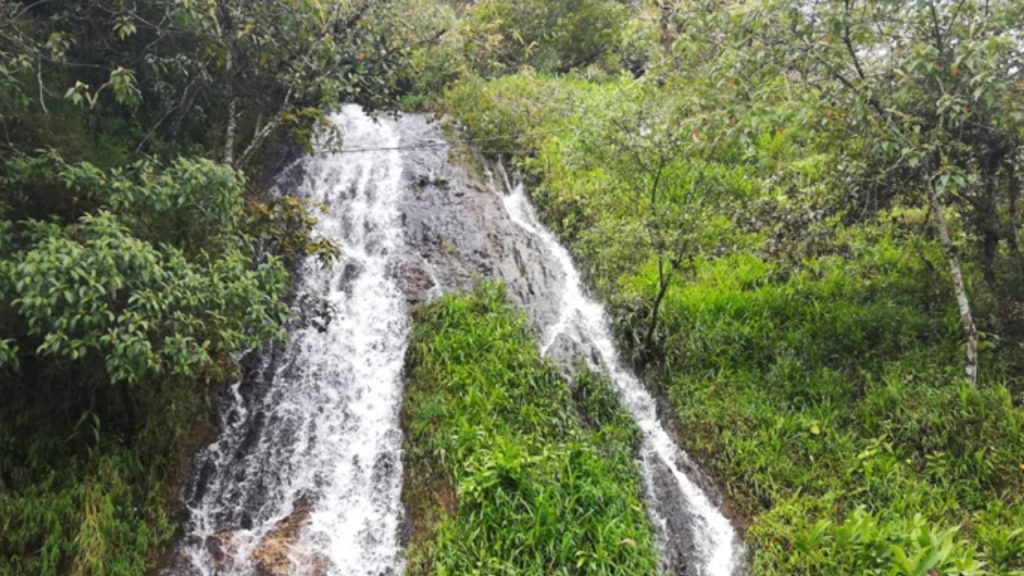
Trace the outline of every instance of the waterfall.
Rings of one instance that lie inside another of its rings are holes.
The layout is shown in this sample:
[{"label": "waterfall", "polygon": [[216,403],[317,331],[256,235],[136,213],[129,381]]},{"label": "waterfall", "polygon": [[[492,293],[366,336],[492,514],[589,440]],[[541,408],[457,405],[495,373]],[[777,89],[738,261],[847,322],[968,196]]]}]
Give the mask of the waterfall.
[{"label": "waterfall", "polygon": [[327,316],[320,322],[293,321],[287,342],[261,355],[254,369],[232,388],[223,410],[221,437],[196,457],[195,474],[185,495],[191,519],[182,554],[190,572],[203,575],[295,574],[368,575],[399,574],[402,568],[400,533],[403,513],[400,499],[402,472],[399,414],[402,392],[401,376],[409,328],[406,300],[393,278],[394,257],[403,246],[399,201],[402,191],[399,133],[396,122],[370,119],[357,106],[347,106],[333,120],[343,131],[345,152],[322,152],[300,161],[301,183],[294,194],[322,203],[326,208],[314,234],[338,242],[343,258],[329,269],[310,257],[299,270],[296,303],[325,302]]},{"label": "waterfall", "polygon": [[[685,550],[687,571],[695,576],[733,576],[737,571],[742,551],[733,527],[708,496],[688,475],[686,470],[695,468],[658,419],[656,401],[642,384],[620,360],[603,306],[586,293],[580,276],[569,253],[539,219],[521,184],[512,185],[501,169],[507,193],[502,199],[511,220],[539,242],[564,275],[557,318],[546,327],[541,337],[540,349],[542,354],[548,354],[560,339],[569,338],[573,347],[593,350],[599,362],[592,362],[592,368],[606,372],[617,390],[624,408],[631,414],[643,436],[640,452],[640,465],[650,501],[654,504],[665,498],[658,494],[658,475],[666,470],[677,488],[670,493],[681,495],[685,502],[667,506],[649,505],[649,512],[661,535],[663,553],[670,548],[669,538],[682,536],[690,540]],[[674,509],[674,514],[683,516],[685,535],[674,534],[668,524],[681,518],[668,518],[664,508]],[[595,355],[584,355],[590,360]]]},{"label": "waterfall", "polygon": [[[197,576],[397,576],[402,572],[402,440],[399,425],[403,363],[409,335],[409,302],[426,300],[446,291],[470,289],[482,277],[505,280],[510,298],[525,310],[539,336],[541,351],[570,369],[580,357],[607,373],[643,436],[637,464],[644,478],[649,514],[658,532],[666,572],[691,576],[735,576],[741,572],[742,547],[731,525],[695,478],[700,474],[658,419],[656,401],[619,358],[603,307],[588,295],[569,254],[539,219],[521,185],[486,186],[460,165],[452,162],[439,128],[421,114],[374,120],[352,105],[333,118],[344,134],[344,150],[333,152],[327,147],[282,173],[280,184],[289,193],[322,203],[326,208],[314,234],[339,243],[343,258],[329,269],[310,257],[297,270],[297,291],[288,339],[246,359],[246,375],[227,391],[220,412],[220,437],[196,456],[185,498],[189,514],[187,533],[165,574]],[[327,312],[309,317],[316,304]]]}]

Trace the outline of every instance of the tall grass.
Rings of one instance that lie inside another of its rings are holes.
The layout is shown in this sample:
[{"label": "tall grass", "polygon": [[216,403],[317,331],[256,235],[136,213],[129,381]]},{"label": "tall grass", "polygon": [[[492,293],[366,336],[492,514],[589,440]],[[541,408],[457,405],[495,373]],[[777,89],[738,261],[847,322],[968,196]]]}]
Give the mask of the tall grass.
[{"label": "tall grass", "polygon": [[409,373],[403,416],[406,438],[407,477],[404,497],[413,519],[409,574],[552,574],[637,575],[657,573],[657,558],[649,523],[641,501],[641,482],[633,458],[638,436],[604,380],[585,373],[570,387],[550,364],[538,357],[535,342],[519,312],[505,302],[503,285],[487,284],[471,295],[449,296],[418,311],[408,362]]},{"label": "tall grass", "polygon": [[[517,162],[529,172],[535,202],[609,308],[622,346],[643,364],[645,380],[668,398],[682,429],[682,442],[721,484],[743,522],[754,575],[1024,575],[1024,384],[1020,329],[1014,333],[1007,309],[965,256],[966,273],[983,331],[983,375],[977,389],[964,385],[959,320],[937,243],[923,233],[924,212],[901,206],[878,218],[845,217],[839,206],[825,202],[834,150],[814,148],[815,136],[797,121],[762,135],[742,149],[700,160],[748,199],[742,210],[709,218],[700,232],[713,240],[676,277],[661,306],[659,329],[649,348],[643,336],[657,292],[657,261],[651,252],[636,248],[644,224],[627,210],[616,211],[615,167],[586,161],[593,150],[617,135],[602,132],[601,118],[634,96],[614,83],[581,87],[579,79],[546,79],[522,89],[529,77],[457,85],[449,98],[453,115],[479,138],[534,133],[540,140],[517,140],[529,149]],[[519,109],[518,99],[534,101],[540,88],[578,94],[571,115],[520,117],[513,129],[483,121]]]}]

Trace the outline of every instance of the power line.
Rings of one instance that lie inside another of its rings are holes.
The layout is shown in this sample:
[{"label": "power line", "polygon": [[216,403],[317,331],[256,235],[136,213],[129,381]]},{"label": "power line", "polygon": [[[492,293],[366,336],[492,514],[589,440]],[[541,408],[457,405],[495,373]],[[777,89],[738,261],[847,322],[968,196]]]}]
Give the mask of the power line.
[{"label": "power line", "polygon": [[[499,140],[512,139],[520,139],[524,137],[533,138],[568,132],[574,130],[569,125],[559,127],[534,130],[518,136],[514,135],[508,136],[493,136],[470,139],[463,139],[457,138],[450,140],[424,142],[415,144],[391,146],[355,148],[333,150],[332,153],[355,153],[385,151],[424,150],[435,149],[460,145],[478,147],[482,144]],[[662,110],[655,114],[646,116],[644,120],[648,122],[664,120],[674,115],[672,110]],[[489,151],[501,154],[526,154],[535,152],[535,150],[523,149],[512,150],[506,149]]]},{"label": "power line", "polygon": [[[406,151],[432,150],[436,149],[451,148],[456,145],[476,146],[477,142],[465,141],[445,141],[443,142],[436,142],[416,144],[392,146],[353,148],[346,148],[331,150],[329,152],[335,154],[362,153],[369,152]],[[490,150],[493,152],[504,154],[523,154],[535,152],[532,150],[522,149],[520,150]]]},{"label": "power line", "polygon": [[[457,145],[473,146],[477,147],[481,144],[511,138],[507,136],[492,136],[473,139],[458,139],[424,142],[415,144],[391,146],[352,148],[343,148],[331,151],[335,153],[354,153],[384,151],[425,150],[449,147]],[[534,137],[543,136],[570,131],[570,127],[558,127],[530,132],[525,136]],[[522,149],[518,150],[496,150],[492,152],[512,154],[529,153],[533,150]]]}]

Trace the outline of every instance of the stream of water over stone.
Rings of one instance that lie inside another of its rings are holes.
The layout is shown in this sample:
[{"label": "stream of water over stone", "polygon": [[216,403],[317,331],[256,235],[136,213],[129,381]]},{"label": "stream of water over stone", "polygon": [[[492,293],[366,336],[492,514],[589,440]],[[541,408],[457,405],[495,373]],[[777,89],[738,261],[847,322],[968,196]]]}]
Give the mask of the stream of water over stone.
[{"label": "stream of water over stone", "polygon": [[297,314],[288,327],[288,341],[261,354],[224,403],[221,438],[197,456],[186,499],[191,519],[179,563],[192,573],[204,575],[385,575],[401,573],[402,472],[399,412],[402,393],[401,375],[409,329],[408,305],[394,278],[393,268],[403,240],[399,203],[402,192],[399,134],[395,122],[373,120],[353,105],[333,118],[344,133],[345,148],[359,152],[325,152],[302,160],[291,169],[289,193],[320,202],[326,207],[315,234],[338,242],[343,258],[331,268],[325,268],[313,257],[303,263],[298,274],[297,306],[320,300],[328,305],[327,317],[310,323]]},{"label": "stream of water over stone", "polygon": [[721,500],[712,483],[678,446],[659,418],[656,401],[619,358],[603,307],[589,296],[569,254],[538,218],[522,185],[511,182],[499,163],[491,166],[496,174],[471,174],[465,162],[454,162],[437,126],[422,116],[407,116],[400,123],[403,136],[405,177],[409,189],[402,206],[407,246],[416,253],[406,258],[405,267],[413,272],[403,277],[403,286],[414,299],[426,298],[439,291],[467,290],[480,278],[497,278],[506,282],[508,296],[527,313],[542,353],[556,361],[566,373],[571,373],[582,359],[608,375],[619,392],[624,408],[633,416],[644,438],[637,460],[645,481],[647,509],[658,533],[666,573],[689,576],[737,576],[743,569],[743,548],[733,527],[720,510]]},{"label": "stream of water over stone", "polygon": [[[665,573],[689,576],[738,576],[743,551],[733,528],[719,510],[716,493],[658,419],[656,400],[619,360],[602,306],[589,297],[568,253],[538,219],[522,186],[512,185],[499,167],[497,180],[470,170],[468,162],[453,162],[440,129],[426,116],[412,115],[374,120],[352,105],[334,118],[344,133],[344,151],[322,151],[287,168],[277,182],[282,192],[317,200],[328,207],[315,233],[339,242],[344,258],[328,270],[312,259],[302,264],[288,341],[245,358],[246,376],[226,393],[220,415],[221,437],[195,457],[193,475],[185,494],[190,517],[187,532],[168,573],[201,576],[381,576],[401,573],[404,517],[400,499],[402,475],[399,417],[402,365],[408,339],[410,306],[446,292],[471,289],[480,279],[501,279],[511,300],[525,311],[542,351],[570,373],[581,359],[608,374],[644,436],[637,463],[644,477],[649,514],[658,532]],[[327,316],[307,318],[300,312],[321,301],[329,304]]]},{"label": "stream of water over stone", "polygon": [[656,401],[644,386],[620,360],[603,306],[587,295],[581,279],[568,252],[539,219],[521,184],[513,185],[505,179],[507,191],[503,202],[512,220],[540,242],[565,273],[558,318],[544,329],[541,335],[540,353],[547,354],[561,344],[590,351],[582,355],[595,370],[604,370],[616,388],[623,406],[633,418],[643,437],[639,460],[648,494],[649,514],[658,528],[664,556],[670,554],[677,567],[697,576],[729,576],[736,572],[740,552],[733,527],[704,491],[689,475],[696,468],[659,420]]}]

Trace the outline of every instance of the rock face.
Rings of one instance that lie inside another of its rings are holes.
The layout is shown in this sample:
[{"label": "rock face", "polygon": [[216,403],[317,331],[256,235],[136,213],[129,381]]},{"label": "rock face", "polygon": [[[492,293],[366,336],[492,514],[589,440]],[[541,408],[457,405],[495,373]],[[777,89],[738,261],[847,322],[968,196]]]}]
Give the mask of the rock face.
[{"label": "rock face", "polygon": [[324,149],[284,170],[276,181],[280,193],[315,201],[325,206],[313,235],[337,242],[342,256],[335,266],[327,268],[311,257],[295,262],[290,317],[286,324],[287,338],[246,355],[242,378],[225,389],[218,414],[220,435],[193,459],[193,472],[183,494],[190,516],[177,557],[190,568],[163,572],[177,576],[373,575],[398,573],[401,566],[401,436],[398,417],[402,394],[402,369],[409,326],[407,295],[395,280],[400,274],[409,278],[409,288],[427,289],[429,277],[402,266],[404,231],[399,204],[404,193],[397,121],[371,118],[356,106],[346,106],[331,118],[345,132],[345,150]]},{"label": "rock face", "polygon": [[[299,541],[314,507],[307,501],[299,501],[292,513],[278,521],[267,533],[262,536],[251,551],[241,549],[235,532],[220,532],[206,537],[202,543],[208,562],[206,569],[213,569],[213,574],[227,574],[244,573],[256,576],[326,576],[328,572],[328,562]],[[163,562],[162,574],[180,576],[201,576],[182,549],[178,550]]]},{"label": "rock face", "polygon": [[416,302],[441,292],[469,290],[480,280],[499,279],[505,281],[510,299],[526,311],[532,325],[538,332],[557,317],[559,300],[564,277],[559,268],[551,264],[534,240],[525,234],[508,216],[499,194],[487,181],[471,174],[459,163],[449,161],[449,149],[438,126],[423,115],[409,115],[400,119],[403,149],[403,175],[406,193],[401,205],[408,253],[404,254],[399,283],[406,288],[410,301]]}]

